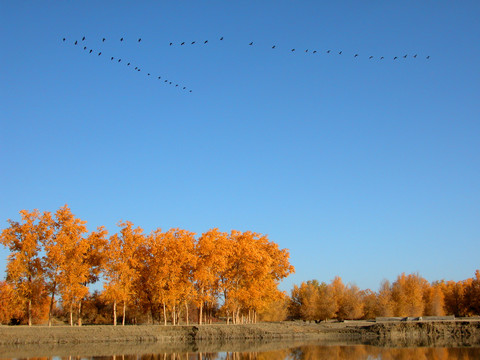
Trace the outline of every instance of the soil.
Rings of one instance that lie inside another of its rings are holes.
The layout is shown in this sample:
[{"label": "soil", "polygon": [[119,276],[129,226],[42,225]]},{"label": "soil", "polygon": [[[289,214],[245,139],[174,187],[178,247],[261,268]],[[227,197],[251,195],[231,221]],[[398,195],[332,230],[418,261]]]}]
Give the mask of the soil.
[{"label": "soil", "polygon": [[418,346],[480,346],[480,320],[454,320],[452,321],[385,322],[379,323],[363,321],[323,322],[318,324],[299,321],[275,323],[264,323],[244,325],[230,325],[222,324],[195,326],[169,326],[151,325],[129,326],[84,326],[80,327],[58,326],[0,326],[0,358],[22,357],[57,356],[76,354],[84,356],[94,355],[103,356],[125,353],[150,353],[200,351],[247,351],[251,350],[264,351],[310,343],[319,345],[360,344],[393,347]]}]

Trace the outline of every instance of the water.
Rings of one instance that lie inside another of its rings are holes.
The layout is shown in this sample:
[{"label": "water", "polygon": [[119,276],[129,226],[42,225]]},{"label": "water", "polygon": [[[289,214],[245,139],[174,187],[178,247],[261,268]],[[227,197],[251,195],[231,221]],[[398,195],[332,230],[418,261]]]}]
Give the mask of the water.
[{"label": "water", "polygon": [[[92,360],[278,360],[318,360],[327,359],[350,360],[408,360],[412,359],[427,360],[433,359],[437,360],[454,359],[463,360],[480,359],[480,348],[427,348],[423,347],[409,348],[391,348],[362,345],[331,345],[327,346],[313,345],[308,345],[283,348],[281,344],[272,344],[273,350],[251,351],[205,351],[201,352],[190,351],[143,353],[138,353],[143,346],[137,344],[131,348],[132,352],[125,352],[121,354],[106,356],[81,356],[77,355],[47,356],[31,356],[31,354],[22,353],[22,347],[17,348],[18,356],[2,357],[4,353],[0,353],[0,359],[16,360],[20,359],[49,360],[81,360],[85,359]],[[59,353],[68,353],[68,348],[63,348]],[[50,351],[56,351],[52,347]]]}]

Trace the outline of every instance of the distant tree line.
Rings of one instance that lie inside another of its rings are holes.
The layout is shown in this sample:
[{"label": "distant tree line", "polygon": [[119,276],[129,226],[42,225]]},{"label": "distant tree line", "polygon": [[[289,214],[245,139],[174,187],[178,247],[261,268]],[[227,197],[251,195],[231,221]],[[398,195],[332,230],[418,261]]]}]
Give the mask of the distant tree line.
[{"label": "distant tree line", "polygon": [[379,291],[363,290],[352,284],[344,285],[341,278],[337,276],[328,284],[314,280],[302,282],[299,286],[295,285],[292,291],[289,312],[291,318],[307,320],[348,319],[370,319],[378,317],[409,317],[454,315],[458,317],[462,317],[480,314],[480,271],[476,270],[475,277],[460,281],[435,281],[430,283],[418,274],[402,274],[391,284],[387,281],[382,282]]},{"label": "distant tree line", "polygon": [[[8,220],[9,226],[0,233],[0,242],[10,250],[8,258],[5,281],[0,282],[0,323],[52,323],[54,318],[80,325],[84,322],[117,324],[118,317],[123,323],[155,322],[177,324],[181,321],[188,324],[192,319],[200,323],[224,317],[227,323],[256,322],[258,314],[267,313],[271,305],[288,297],[278,289],[279,282],[294,271],[287,249],[281,249],[264,235],[249,231],[243,232],[232,230],[229,234],[212,228],[197,238],[194,233],[183,229],[156,230],[148,234],[128,221],[119,223],[120,230],[109,237],[104,226],[88,233],[86,222],[75,217],[67,205],[53,213],[21,210],[21,221]],[[89,294],[89,286],[101,279],[104,285],[103,292]]]}]

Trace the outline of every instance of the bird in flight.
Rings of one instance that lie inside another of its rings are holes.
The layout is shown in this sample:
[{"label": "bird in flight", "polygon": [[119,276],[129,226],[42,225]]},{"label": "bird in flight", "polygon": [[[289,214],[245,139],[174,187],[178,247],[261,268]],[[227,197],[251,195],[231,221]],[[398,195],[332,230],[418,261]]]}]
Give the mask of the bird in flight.
[{"label": "bird in flight", "polygon": [[118,59],[118,62],[121,62],[121,59]]},{"label": "bird in flight", "polygon": [[131,62],[127,63],[127,66],[130,66],[131,63],[129,63]]},{"label": "bird in flight", "polygon": [[370,56],[369,59],[372,59],[373,57],[374,56]]},{"label": "bird in flight", "polygon": [[272,49],[275,49],[276,47],[276,45],[274,45],[273,44]]},{"label": "bird in flight", "polygon": [[138,42],[141,42],[142,39],[140,38],[139,37]]},{"label": "bird in flight", "polygon": [[430,56],[427,56],[426,59],[430,59]]},{"label": "bird in flight", "polygon": [[103,37],[102,42],[105,42],[106,39],[104,38]]},{"label": "bird in flight", "polygon": [[403,56],[406,60],[407,57],[407,54]]},{"label": "bird in flight", "polygon": [[327,50],[328,55],[331,51],[332,50]]},{"label": "bird in flight", "polygon": [[397,55],[396,57],[395,55],[394,60],[398,59]]},{"label": "bird in flight", "polygon": [[89,52],[91,54],[93,51],[91,48]]},{"label": "bird in flight", "polygon": [[205,39],[204,44],[207,44],[208,42],[208,40],[206,40]]},{"label": "bird in flight", "polygon": [[77,45],[78,43],[78,41],[75,41],[74,45]]},{"label": "bird in flight", "polygon": [[171,42],[170,41],[169,46],[172,46],[174,44]]},{"label": "bird in flight", "polygon": [[307,50],[306,48],[305,53],[308,53],[308,49]]},{"label": "bird in flight", "polygon": [[120,40],[122,43],[124,39],[122,38],[124,37],[120,38]]},{"label": "bird in flight", "polygon": [[253,42],[250,42],[249,44],[250,46],[253,45]]},{"label": "bird in flight", "polygon": [[66,38],[63,38],[64,43],[66,40]]},{"label": "bird in flight", "polygon": [[317,53],[316,49],[315,51],[314,49],[313,54]]},{"label": "bird in flight", "polygon": [[111,62],[114,58],[115,57],[111,57]]},{"label": "bird in flight", "polygon": [[87,48],[88,47],[84,46],[83,50],[86,50]]},{"label": "bird in flight", "polygon": [[223,37],[221,37],[220,40],[221,41],[225,38]]},{"label": "bird in flight", "polygon": [[358,54],[355,54],[354,57],[358,57]]},{"label": "bird in flight", "polygon": [[416,58],[417,56],[417,54],[416,54],[412,57]]},{"label": "bird in flight", "polygon": [[99,56],[103,53],[99,52],[98,55]]},{"label": "bird in flight", "polygon": [[342,53],[342,51],[341,51],[337,54],[341,55]]},{"label": "bird in flight", "polygon": [[85,37],[83,37],[82,40],[83,42],[85,39]]},{"label": "bird in flight", "polygon": [[380,58],[381,60],[385,58],[383,57],[382,55]]},{"label": "bird in flight", "polygon": [[183,42],[179,45],[184,45],[186,43],[184,42]]},{"label": "bird in flight", "polygon": [[196,41],[194,41],[190,43],[192,44],[192,45],[196,43]]},{"label": "bird in flight", "polygon": [[295,50],[295,48],[294,48],[290,51],[294,52]]}]

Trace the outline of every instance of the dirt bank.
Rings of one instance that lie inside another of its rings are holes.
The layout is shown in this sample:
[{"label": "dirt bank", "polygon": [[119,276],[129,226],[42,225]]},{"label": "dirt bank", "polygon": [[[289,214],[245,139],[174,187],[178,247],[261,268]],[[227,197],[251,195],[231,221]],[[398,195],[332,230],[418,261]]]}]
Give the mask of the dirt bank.
[{"label": "dirt bank", "polygon": [[459,320],[455,321],[450,321],[414,322],[380,323],[372,325],[364,330],[373,335],[372,340],[368,341],[371,344],[383,346],[438,346],[442,347],[461,346],[480,346],[480,321],[466,321]]},{"label": "dirt bank", "polygon": [[250,348],[255,349],[266,347],[278,348],[279,344],[284,348],[296,344],[310,342],[326,344],[367,344],[379,346],[480,346],[480,321],[449,321],[402,323],[378,323],[355,321],[353,322],[312,324],[300,322],[265,323],[250,325],[161,326],[86,326],[80,327],[58,326],[53,327],[39,326],[30,327],[22,326],[0,326],[0,359],[16,353],[17,358],[20,351],[25,356],[29,354],[58,355],[64,353],[84,355],[103,355],[129,353],[133,350],[137,353],[158,353],[172,351],[216,351],[227,350],[246,351]]}]

